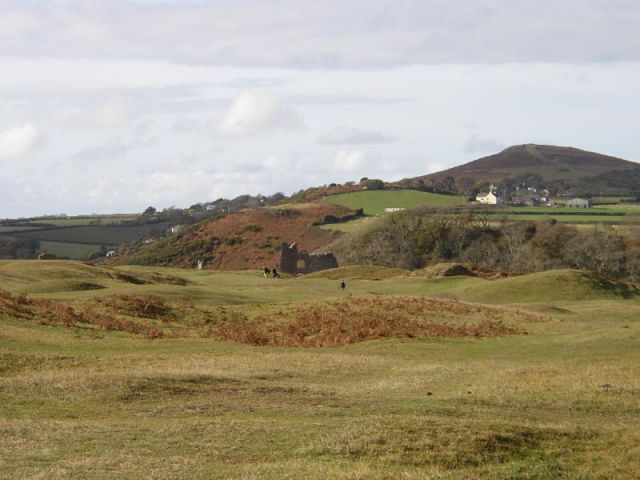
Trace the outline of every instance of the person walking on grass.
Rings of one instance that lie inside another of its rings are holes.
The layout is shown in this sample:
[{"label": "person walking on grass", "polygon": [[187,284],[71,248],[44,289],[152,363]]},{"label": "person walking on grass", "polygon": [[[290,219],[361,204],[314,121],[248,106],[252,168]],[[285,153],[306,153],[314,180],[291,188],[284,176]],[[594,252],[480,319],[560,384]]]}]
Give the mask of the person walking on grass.
[{"label": "person walking on grass", "polygon": [[272,274],[273,278],[279,278],[280,276],[277,271],[275,267],[274,267],[272,271]]},{"label": "person walking on grass", "polygon": [[341,280],[340,284],[340,288],[343,290],[346,288],[346,284],[344,280],[345,279]]},{"label": "person walking on grass", "polygon": [[263,272],[264,278],[269,278],[270,274],[270,269],[265,266],[263,266]]}]

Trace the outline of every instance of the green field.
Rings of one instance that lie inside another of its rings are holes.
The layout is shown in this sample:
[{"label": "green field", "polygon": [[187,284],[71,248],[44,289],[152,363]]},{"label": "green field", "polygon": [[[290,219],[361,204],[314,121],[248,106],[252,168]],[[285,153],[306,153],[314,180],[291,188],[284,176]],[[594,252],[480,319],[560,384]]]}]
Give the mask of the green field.
[{"label": "green field", "polygon": [[376,190],[372,191],[361,191],[343,194],[335,195],[325,198],[324,202],[345,206],[354,209],[363,208],[365,215],[381,215],[385,213],[385,208],[410,208],[422,205],[437,207],[450,207],[464,204],[465,200],[461,197],[436,194],[411,190]]},{"label": "green field", "polygon": [[142,237],[147,232],[151,232],[154,228],[141,225],[135,225],[133,226],[81,226],[49,229],[31,230],[21,233],[22,236],[28,236],[43,241],[65,242],[78,243],[110,245],[117,245],[121,243],[126,243]]},{"label": "green field", "polygon": [[67,226],[101,225],[110,225],[122,222],[139,220],[140,216],[135,214],[115,214],[111,215],[101,215],[75,216],[58,218],[44,217],[35,218],[27,220],[22,224],[27,225],[31,223],[39,224],[43,224],[62,227]]},{"label": "green field", "polygon": [[30,230],[36,230],[40,228],[42,227],[32,226],[22,226],[24,225],[16,226],[12,226],[0,225],[0,233],[5,233],[22,232]]},{"label": "green field", "polygon": [[581,209],[561,207],[492,207],[483,209],[486,213],[498,215],[504,215],[511,219],[535,221],[552,219],[563,222],[576,223],[600,223],[605,222],[619,224],[629,224],[640,223],[640,205],[633,204],[605,205],[595,206],[589,209]]},{"label": "green field", "polygon": [[55,254],[58,258],[81,259],[87,257],[87,255],[100,249],[103,245],[66,242],[44,241],[40,241],[40,250],[44,252]]},{"label": "green field", "polygon": [[[259,272],[223,272],[134,267],[100,268],[73,262],[0,261],[0,288],[15,293],[0,295],[0,478],[144,479],[281,479],[285,478],[412,479],[635,479],[640,468],[640,296],[634,288],[583,272],[565,270],[496,280],[469,277],[423,278],[401,271],[372,267],[350,267],[305,278],[263,279]],[[284,340],[305,343],[306,347],[285,346]],[[339,346],[310,346],[320,339]],[[347,290],[340,291],[337,278],[346,278]],[[253,346],[261,336],[271,341],[264,346]]]}]

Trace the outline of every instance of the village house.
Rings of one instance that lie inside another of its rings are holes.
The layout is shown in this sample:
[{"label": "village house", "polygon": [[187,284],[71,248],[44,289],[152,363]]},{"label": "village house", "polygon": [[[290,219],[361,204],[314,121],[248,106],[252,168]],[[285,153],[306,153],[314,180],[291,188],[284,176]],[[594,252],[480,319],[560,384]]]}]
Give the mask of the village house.
[{"label": "village house", "polygon": [[494,205],[501,204],[504,200],[496,194],[496,190],[493,184],[492,184],[488,193],[481,195],[476,195],[476,202],[481,204]]},{"label": "village house", "polygon": [[591,208],[592,206],[592,201],[589,199],[578,198],[574,198],[566,202],[565,206],[567,207],[574,208]]}]

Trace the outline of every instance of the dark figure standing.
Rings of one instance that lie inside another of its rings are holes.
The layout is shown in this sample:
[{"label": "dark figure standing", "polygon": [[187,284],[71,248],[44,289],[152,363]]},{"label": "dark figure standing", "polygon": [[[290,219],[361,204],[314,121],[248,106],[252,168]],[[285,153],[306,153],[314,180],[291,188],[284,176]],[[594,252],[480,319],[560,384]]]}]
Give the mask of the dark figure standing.
[{"label": "dark figure standing", "polygon": [[270,271],[268,267],[264,266],[263,267],[263,273],[265,278],[268,278],[270,275]]},{"label": "dark figure standing", "polygon": [[273,278],[278,278],[279,276],[279,275],[275,267],[274,267],[272,271],[272,274]]},{"label": "dark figure standing", "polygon": [[346,284],[344,280],[342,280],[340,284],[340,287],[343,291],[346,287]]}]

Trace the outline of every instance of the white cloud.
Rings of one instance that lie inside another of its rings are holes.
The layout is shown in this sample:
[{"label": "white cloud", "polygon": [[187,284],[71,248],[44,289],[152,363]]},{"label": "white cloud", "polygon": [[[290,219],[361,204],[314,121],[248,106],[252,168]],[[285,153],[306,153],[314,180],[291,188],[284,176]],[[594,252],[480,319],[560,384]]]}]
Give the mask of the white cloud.
[{"label": "white cloud", "polygon": [[364,152],[357,150],[340,150],[335,156],[332,163],[334,169],[344,172],[352,172],[356,173],[361,170],[365,162],[365,156]]},{"label": "white cloud", "polygon": [[104,129],[120,127],[133,119],[138,112],[136,102],[133,98],[126,96],[115,96],[107,98],[89,106],[82,105],[71,117],[70,122],[70,126],[77,128],[87,128]]},{"label": "white cloud", "polygon": [[485,138],[479,137],[475,134],[469,137],[465,143],[464,150],[465,152],[473,154],[478,154],[497,153],[502,150],[507,146],[501,143],[494,139],[490,138]]},{"label": "white cloud", "polygon": [[222,135],[232,137],[239,137],[256,135],[278,130],[289,130],[302,128],[304,124],[301,118],[295,110],[282,102],[275,96],[267,92],[257,91],[244,91],[236,97],[222,119],[219,130]]},{"label": "white cloud", "polygon": [[338,127],[328,132],[318,139],[317,143],[321,144],[336,145],[350,145],[369,144],[390,143],[395,141],[395,137],[377,131],[343,127]]},{"label": "white cloud", "polygon": [[289,171],[292,169],[299,169],[304,167],[304,163],[290,155],[284,154],[273,154],[268,156],[263,165],[268,169]]},{"label": "white cloud", "polygon": [[301,2],[297,0],[227,2],[211,1],[187,1],[135,2],[119,0],[67,0],[63,1],[0,1],[0,56],[77,58],[144,59],[237,66],[257,65],[322,68],[382,67],[421,63],[542,61],[591,62],[640,60],[640,36],[636,35],[640,6],[636,0],[544,0],[515,2],[511,0],[407,0],[399,2],[384,0],[326,0],[322,2]]},{"label": "white cloud", "polygon": [[8,129],[0,132],[0,160],[4,159],[8,160],[21,157],[33,150],[42,140],[42,135],[36,127],[29,123],[25,123],[24,125]]}]

